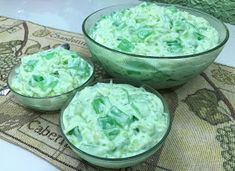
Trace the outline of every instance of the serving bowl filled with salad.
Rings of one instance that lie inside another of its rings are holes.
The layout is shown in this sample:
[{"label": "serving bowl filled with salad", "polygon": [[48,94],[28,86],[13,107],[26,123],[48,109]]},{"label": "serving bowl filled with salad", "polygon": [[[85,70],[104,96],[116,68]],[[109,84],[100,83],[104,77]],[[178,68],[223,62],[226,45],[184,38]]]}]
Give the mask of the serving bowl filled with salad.
[{"label": "serving bowl filled with salad", "polygon": [[124,79],[141,81],[158,89],[162,89],[181,85],[200,73],[204,70],[214,61],[221,51],[228,39],[229,35],[228,29],[221,21],[210,15],[195,9],[174,5],[158,3],[149,3],[144,2],[135,4],[127,4],[108,7],[95,12],[87,17],[83,23],[83,31],[87,43],[93,57],[102,64],[108,73],[115,77]]},{"label": "serving bowl filled with salad", "polygon": [[74,95],[76,91],[82,88],[90,82],[92,81],[93,76],[94,72],[93,65],[89,59],[81,57],[78,53],[59,47],[48,50],[36,53],[31,55],[25,56],[21,58],[21,63],[15,66],[10,73],[8,77],[8,86],[18,101],[23,105],[30,108],[43,111],[52,111],[59,110],[64,104],[68,99]]},{"label": "serving bowl filled with salad", "polygon": [[81,158],[95,165],[108,168],[118,168],[132,166],[145,160],[157,151],[164,142],[170,130],[172,117],[169,112],[166,102],[158,92],[148,86],[138,83],[128,82],[120,80],[108,80],[110,79],[92,83],[77,93],[69,103],[62,110],[60,118],[60,126],[62,134],[69,145]]}]

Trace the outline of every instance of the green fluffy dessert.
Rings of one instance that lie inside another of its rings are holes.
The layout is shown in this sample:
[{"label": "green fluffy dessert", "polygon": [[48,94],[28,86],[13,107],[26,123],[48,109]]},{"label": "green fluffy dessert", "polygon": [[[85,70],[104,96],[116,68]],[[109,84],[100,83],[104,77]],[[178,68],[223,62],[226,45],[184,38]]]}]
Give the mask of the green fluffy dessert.
[{"label": "green fluffy dessert", "polygon": [[154,3],[148,3],[144,2],[134,7],[114,12],[111,14],[103,17],[90,29],[89,34],[95,41],[109,48],[128,53],[149,56],[176,56],[194,54],[209,50],[217,45],[219,41],[219,35],[215,28],[212,27],[206,19],[192,15],[187,12],[178,9],[174,6],[160,6]]},{"label": "green fluffy dessert", "polygon": [[64,48],[59,47],[52,49],[36,53],[28,56],[22,57],[20,66],[16,70],[16,74],[12,81],[11,86],[13,90],[22,95],[33,97],[47,97],[59,95],[70,91],[80,86],[86,82],[91,76],[93,72],[93,69],[91,65],[78,55],[78,53],[64,49]]},{"label": "green fluffy dessert", "polygon": [[160,98],[156,95],[147,91],[143,88],[139,88],[126,84],[102,83],[96,83],[95,85],[87,87],[77,93],[63,112],[62,125],[63,132],[71,143],[79,149],[92,155],[108,158],[120,158],[132,156],[143,152],[149,149],[161,141],[169,126],[169,114],[165,112],[163,104]]}]

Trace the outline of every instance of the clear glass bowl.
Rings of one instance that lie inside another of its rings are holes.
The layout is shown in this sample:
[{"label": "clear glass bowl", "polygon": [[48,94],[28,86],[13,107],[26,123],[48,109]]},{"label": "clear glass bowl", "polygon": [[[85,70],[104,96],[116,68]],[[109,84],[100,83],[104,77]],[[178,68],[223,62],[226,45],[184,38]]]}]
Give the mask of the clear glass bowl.
[{"label": "clear glass bowl", "polygon": [[[106,168],[120,168],[132,166],[144,161],[152,155],[157,152],[160,147],[162,146],[166,139],[170,131],[172,122],[172,116],[169,111],[168,105],[165,100],[157,91],[150,87],[141,83],[137,82],[127,81],[119,79],[104,79],[106,80],[101,80],[97,81],[99,82],[108,83],[112,80],[112,82],[117,84],[120,83],[128,84],[132,85],[136,87],[142,87],[149,92],[153,93],[154,94],[159,97],[162,101],[164,106],[164,112],[168,114],[168,127],[164,135],[160,141],[155,145],[151,148],[144,152],[130,157],[122,158],[109,158],[99,157],[85,152],[81,150],[71,143],[68,139],[63,131],[64,127],[63,122],[63,115],[64,111],[69,104],[69,102],[65,105],[61,111],[60,120],[60,130],[64,138],[73,151],[81,158],[94,165]],[[93,85],[98,82],[96,82],[94,82],[90,84],[87,86],[91,86]]]},{"label": "clear glass bowl", "polygon": [[[190,55],[178,56],[165,57],[157,56],[146,56],[121,52],[107,47],[99,43],[92,39],[89,35],[89,30],[102,16],[111,14],[112,12],[127,8],[132,7],[139,3],[134,4],[126,4],[108,7],[97,11],[88,16],[84,21],[82,27],[83,32],[85,36],[85,39],[93,57],[94,58],[101,63],[107,72],[114,77],[130,80],[138,80],[150,85],[155,88],[160,89],[168,88],[177,86],[182,84],[199,74],[207,68],[216,58],[219,54],[223,48],[229,37],[229,33],[227,27],[219,20],[212,16],[208,14],[195,9],[180,6],[176,5],[178,9],[188,12],[193,15],[197,16],[202,17],[208,21],[212,27],[213,27],[218,31],[219,35],[219,42],[217,46],[209,50],[199,53]],[[158,5],[163,6],[169,6],[169,4],[157,3]]]},{"label": "clear glass bowl", "polygon": [[12,89],[11,85],[14,78],[16,74],[16,70],[20,65],[21,64],[16,65],[11,71],[8,76],[8,86],[11,91],[12,92],[19,103],[28,108],[29,108],[40,111],[53,111],[60,110],[61,108],[65,103],[67,101],[71,98],[73,97],[76,92],[84,87],[93,80],[94,76],[94,66],[90,59],[84,58],[83,59],[91,65],[92,69],[92,73],[88,80],[82,85],[68,92],[64,93],[60,95],[45,97],[33,97],[27,96],[20,94],[13,89]]}]

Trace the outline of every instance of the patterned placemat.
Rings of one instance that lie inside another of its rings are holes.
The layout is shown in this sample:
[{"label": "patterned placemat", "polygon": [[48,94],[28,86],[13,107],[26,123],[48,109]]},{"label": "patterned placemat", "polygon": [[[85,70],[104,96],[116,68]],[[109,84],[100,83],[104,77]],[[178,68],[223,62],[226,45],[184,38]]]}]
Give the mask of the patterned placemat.
[{"label": "patterned placemat", "polygon": [[[178,171],[199,170],[235,170],[235,109],[235,68],[228,67],[218,64],[212,64],[206,71],[184,85],[175,90],[162,91],[170,106],[172,113],[174,113],[174,119],[171,131],[163,148],[146,161],[134,167],[119,169],[121,171],[131,171],[174,170]],[[72,152],[64,140],[58,128],[59,113],[39,113],[25,108],[19,105],[11,93],[4,97],[5,91],[1,91],[0,102],[0,137],[10,142],[20,146],[30,151],[48,161],[62,170],[83,170],[88,171],[103,170],[105,169],[93,166],[84,161],[79,160],[77,156]],[[34,53],[40,50],[44,50],[58,45],[62,43],[70,43],[71,49],[79,52],[83,55],[89,57],[90,55],[85,43],[81,34],[78,34],[50,28],[29,22],[0,17],[0,87],[5,87],[7,75],[13,66],[19,62],[22,55]],[[98,64],[96,65],[96,77],[109,77]]]}]

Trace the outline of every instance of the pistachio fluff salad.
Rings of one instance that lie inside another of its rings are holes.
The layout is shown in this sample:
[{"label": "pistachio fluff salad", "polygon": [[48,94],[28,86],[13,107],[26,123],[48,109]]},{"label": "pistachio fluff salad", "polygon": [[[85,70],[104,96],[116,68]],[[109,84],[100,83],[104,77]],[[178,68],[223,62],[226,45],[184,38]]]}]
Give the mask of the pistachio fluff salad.
[{"label": "pistachio fluff salad", "polygon": [[159,142],[166,133],[169,126],[169,114],[164,112],[164,107],[160,98],[156,95],[147,91],[143,88],[139,88],[126,84],[116,84],[112,83],[96,83],[95,85],[86,87],[75,95],[71,102],[64,111],[62,117],[63,131],[70,142],[79,149],[92,155],[108,158],[120,158],[132,156],[148,150]]},{"label": "pistachio fluff salad", "polygon": [[198,17],[181,10],[174,6],[160,6],[154,3],[148,3],[144,2],[134,7],[114,12],[110,15],[104,16],[89,30],[89,35],[97,42],[107,47],[120,51],[133,54],[152,56],[173,56],[186,55],[198,53],[208,50],[216,46],[219,41],[219,35],[215,28],[213,28],[205,18]]},{"label": "pistachio fluff salad", "polygon": [[12,81],[11,88],[18,93],[26,96],[37,97],[45,97],[59,95],[70,91],[82,85],[91,77],[93,70],[92,66],[82,58],[76,52],[70,51],[60,47],[36,53],[28,56],[22,57],[20,66],[15,70],[16,74]]}]

